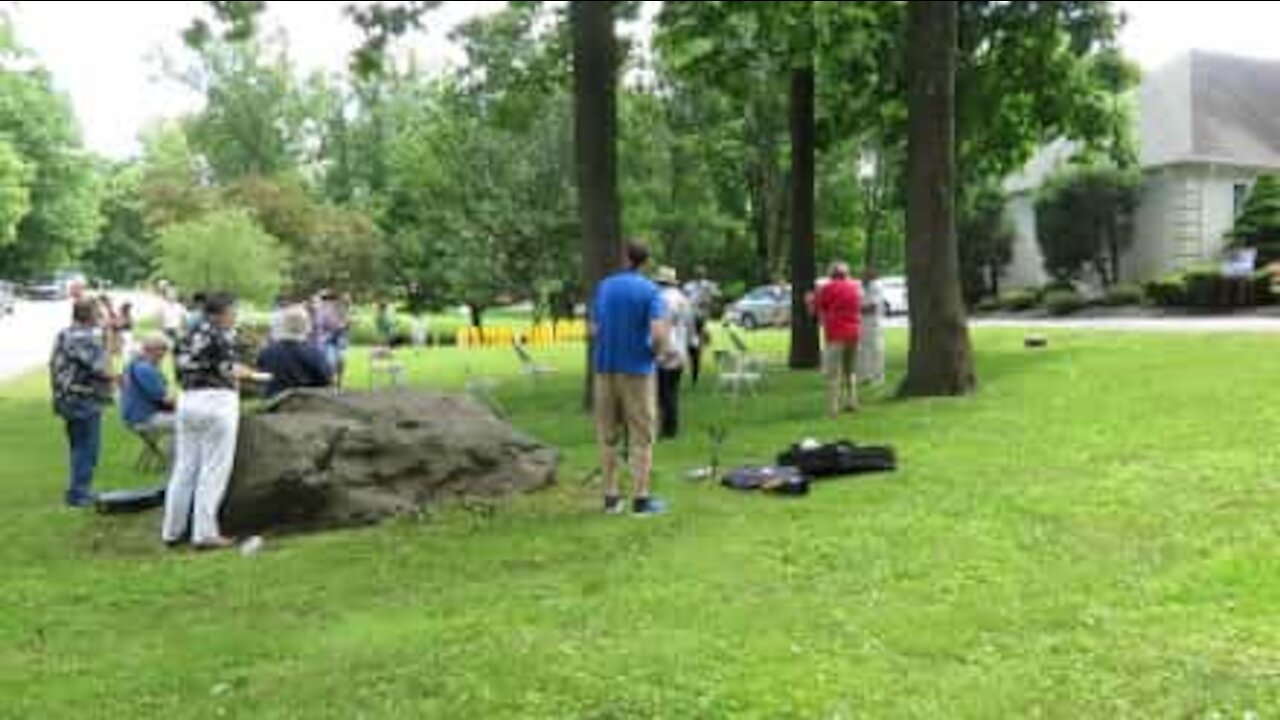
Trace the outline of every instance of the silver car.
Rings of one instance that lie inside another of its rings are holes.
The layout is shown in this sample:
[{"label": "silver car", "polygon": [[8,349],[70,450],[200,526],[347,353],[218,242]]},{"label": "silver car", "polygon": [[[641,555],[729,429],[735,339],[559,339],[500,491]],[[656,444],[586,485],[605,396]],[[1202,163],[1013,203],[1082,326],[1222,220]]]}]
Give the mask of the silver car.
[{"label": "silver car", "polygon": [[724,321],[728,324],[739,326],[746,330],[752,330],[764,327],[783,327],[789,325],[791,312],[791,299],[789,287],[780,285],[768,285],[755,288],[726,309]]}]

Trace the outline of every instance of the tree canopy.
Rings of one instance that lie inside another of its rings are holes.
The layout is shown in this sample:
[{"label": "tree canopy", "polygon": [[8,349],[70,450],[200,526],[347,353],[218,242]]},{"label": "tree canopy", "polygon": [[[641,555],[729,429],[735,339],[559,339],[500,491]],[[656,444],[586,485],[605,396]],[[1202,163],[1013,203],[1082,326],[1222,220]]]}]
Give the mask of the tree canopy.
[{"label": "tree canopy", "polygon": [[161,276],[183,288],[206,290],[213,289],[234,293],[238,297],[265,305],[274,300],[283,285],[286,254],[276,239],[265,232],[249,213],[243,210],[217,210],[197,219],[171,225],[162,230],[157,241],[159,253],[158,264]]},{"label": "tree canopy", "polygon": [[0,59],[5,69],[0,72],[0,275],[29,276],[73,261],[90,248],[96,238],[100,221],[99,208],[100,183],[94,161],[82,147],[79,130],[68,100],[54,89],[51,77],[29,52],[18,45],[7,18],[0,17]]}]

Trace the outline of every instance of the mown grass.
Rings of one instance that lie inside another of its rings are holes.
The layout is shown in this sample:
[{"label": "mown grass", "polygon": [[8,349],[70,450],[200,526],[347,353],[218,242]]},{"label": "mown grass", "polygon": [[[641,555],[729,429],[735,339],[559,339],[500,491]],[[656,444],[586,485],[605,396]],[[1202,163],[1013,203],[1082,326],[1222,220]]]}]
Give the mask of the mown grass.
[{"label": "mown grass", "polygon": [[[1013,331],[978,332],[982,392],[972,399],[897,404],[876,396],[861,416],[832,423],[820,418],[822,384],[810,374],[776,375],[764,396],[732,404],[703,389],[686,396],[687,434],[658,452],[658,489],[674,506],[668,516],[641,520],[597,515],[598,489],[582,480],[595,464],[589,424],[578,411],[580,349],[540,353],[563,371],[536,384],[518,376],[510,351],[422,353],[414,362],[413,381],[457,388],[467,375],[499,378],[497,394],[516,423],[565,450],[560,487],[507,504],[492,517],[457,508],[375,529],[269,540],[268,551],[250,558],[164,552],[156,539],[157,515],[109,519],[59,509],[64,451],[38,376],[0,388],[0,717],[490,718],[939,717],[1267,717],[1280,706],[1280,561],[1275,550],[1280,489],[1274,438],[1280,425],[1280,339],[1052,333],[1049,351],[1027,352]],[[767,460],[787,442],[806,436],[893,443],[903,459],[899,474],[824,483],[804,500],[742,495],[680,479],[707,458],[706,426],[723,417],[732,423],[725,454],[734,461]],[[129,465],[136,447],[113,421],[100,486],[139,484]]]}]

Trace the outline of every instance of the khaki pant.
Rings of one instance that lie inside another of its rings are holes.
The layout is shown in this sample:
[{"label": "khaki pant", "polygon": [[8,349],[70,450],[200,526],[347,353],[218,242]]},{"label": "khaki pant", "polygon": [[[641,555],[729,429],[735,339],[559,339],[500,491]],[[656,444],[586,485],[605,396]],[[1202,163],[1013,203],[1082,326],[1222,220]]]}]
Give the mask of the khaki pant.
[{"label": "khaki pant", "polygon": [[824,350],[824,370],[828,377],[834,379],[843,379],[852,376],[856,373],[856,363],[858,343],[854,342],[828,342]]},{"label": "khaki pant", "polygon": [[656,412],[656,392],[654,375],[596,374],[594,382],[595,417],[599,442],[605,447],[613,447],[622,442],[624,431],[632,449],[652,447],[655,438]]}]

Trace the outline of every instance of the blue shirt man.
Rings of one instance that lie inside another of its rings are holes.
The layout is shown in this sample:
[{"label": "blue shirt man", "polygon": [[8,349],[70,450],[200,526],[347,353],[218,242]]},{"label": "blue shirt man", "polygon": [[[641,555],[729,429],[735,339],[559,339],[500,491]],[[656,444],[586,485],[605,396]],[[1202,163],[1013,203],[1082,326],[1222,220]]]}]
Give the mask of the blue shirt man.
[{"label": "blue shirt man", "polygon": [[121,407],[123,420],[129,426],[135,428],[164,423],[167,415],[173,411],[174,404],[170,396],[167,381],[159,368],[168,349],[167,341],[162,337],[153,337],[144,342],[140,355],[130,363],[123,376]]},{"label": "blue shirt man", "polygon": [[625,440],[629,445],[633,468],[634,490],[631,509],[635,514],[646,515],[662,512],[662,504],[649,496],[656,417],[656,395],[655,376],[657,355],[668,351],[665,309],[658,287],[640,274],[649,257],[648,249],[636,242],[627,246],[627,268],[600,282],[591,305],[592,359],[596,426],[602,455],[606,513],[619,514],[625,511],[617,479],[618,447]]},{"label": "blue shirt man", "polygon": [[594,328],[593,365],[595,372],[604,374],[651,375],[655,374],[655,355],[651,338],[651,323],[664,317],[664,307],[658,287],[633,268],[612,275],[599,285],[591,308],[591,321]]}]

